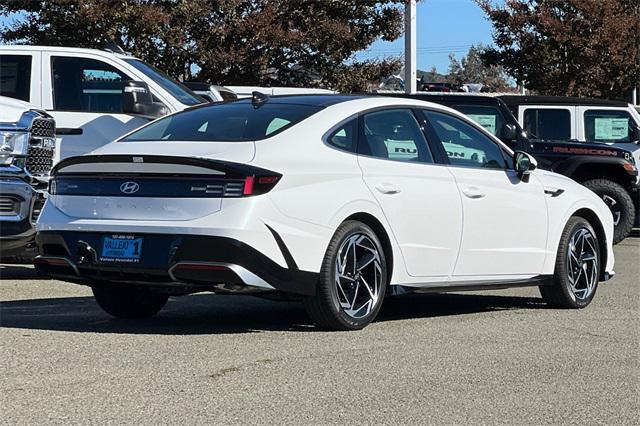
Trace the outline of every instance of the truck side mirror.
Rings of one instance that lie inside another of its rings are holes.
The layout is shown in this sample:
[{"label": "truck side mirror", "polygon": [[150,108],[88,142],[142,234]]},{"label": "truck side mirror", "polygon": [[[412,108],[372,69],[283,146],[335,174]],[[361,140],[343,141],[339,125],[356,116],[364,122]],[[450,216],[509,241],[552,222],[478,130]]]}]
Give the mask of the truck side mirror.
[{"label": "truck side mirror", "polygon": [[502,139],[506,141],[513,141],[517,139],[517,127],[513,124],[505,124],[503,128],[503,132]]},{"label": "truck side mirror", "polygon": [[126,81],[124,83],[122,97],[123,113],[130,114],[139,115],[154,119],[168,114],[169,110],[165,106],[160,103],[154,102],[152,95],[147,84],[140,81]]},{"label": "truck side mirror", "polygon": [[530,173],[537,168],[537,162],[534,157],[527,153],[522,151],[515,151],[513,159],[513,167],[522,181],[527,182],[529,181]]},{"label": "truck side mirror", "polygon": [[636,126],[635,125],[632,129],[631,136],[632,140],[631,140],[632,142],[636,141],[640,141],[640,127]]}]

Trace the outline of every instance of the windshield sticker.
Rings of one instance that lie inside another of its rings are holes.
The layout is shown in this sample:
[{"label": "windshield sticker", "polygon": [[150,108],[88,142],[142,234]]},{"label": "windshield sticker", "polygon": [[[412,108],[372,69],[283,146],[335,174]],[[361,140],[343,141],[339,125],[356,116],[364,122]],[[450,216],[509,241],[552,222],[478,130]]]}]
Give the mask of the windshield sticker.
[{"label": "windshield sticker", "polygon": [[475,121],[483,127],[494,135],[496,135],[496,115],[474,114],[468,114],[468,117]]},{"label": "windshield sticker", "polygon": [[595,140],[615,140],[627,138],[629,133],[629,120],[626,118],[605,118],[599,117],[595,119]]}]

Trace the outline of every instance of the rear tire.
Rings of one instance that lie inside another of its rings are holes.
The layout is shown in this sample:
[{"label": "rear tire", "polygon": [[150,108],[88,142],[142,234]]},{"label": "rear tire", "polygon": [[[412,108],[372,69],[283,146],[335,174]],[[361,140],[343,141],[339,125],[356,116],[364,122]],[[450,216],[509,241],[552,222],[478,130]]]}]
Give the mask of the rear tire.
[{"label": "rear tire", "polygon": [[132,319],[137,319],[148,318],[159,312],[165,305],[168,299],[167,295],[153,293],[146,289],[134,287],[123,286],[100,286],[92,287],[93,293],[97,303],[105,312],[117,318]]},{"label": "rear tire", "polygon": [[632,199],[629,193],[618,183],[604,179],[594,179],[583,182],[583,185],[598,195],[607,205],[610,209],[614,217],[614,229],[613,244],[616,244],[625,239],[632,231],[636,215],[635,207]]},{"label": "rear tire", "polygon": [[336,231],[330,242],[322,264],[316,296],[304,299],[304,305],[309,315],[320,327],[333,330],[355,330],[362,329],[375,319],[381,307],[386,292],[387,280],[387,268],[385,255],[379,239],[371,228],[359,221],[345,221]]},{"label": "rear tire", "polygon": [[554,276],[546,285],[539,286],[540,293],[545,302],[552,307],[575,309],[583,308],[589,305],[595,295],[599,279],[600,263],[599,243],[595,232],[589,222],[581,217],[571,217],[562,233],[557,255]]}]

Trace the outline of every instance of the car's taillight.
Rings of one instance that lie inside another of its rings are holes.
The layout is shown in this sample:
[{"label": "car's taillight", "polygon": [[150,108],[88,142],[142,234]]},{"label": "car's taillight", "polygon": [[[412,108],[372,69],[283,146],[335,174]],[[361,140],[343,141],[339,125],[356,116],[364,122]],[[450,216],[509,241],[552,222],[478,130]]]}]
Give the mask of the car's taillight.
[{"label": "car's taillight", "polygon": [[258,195],[266,193],[270,191],[277,183],[280,179],[281,176],[277,175],[265,176],[257,176],[253,175],[245,177],[244,184],[243,195],[245,196]]}]

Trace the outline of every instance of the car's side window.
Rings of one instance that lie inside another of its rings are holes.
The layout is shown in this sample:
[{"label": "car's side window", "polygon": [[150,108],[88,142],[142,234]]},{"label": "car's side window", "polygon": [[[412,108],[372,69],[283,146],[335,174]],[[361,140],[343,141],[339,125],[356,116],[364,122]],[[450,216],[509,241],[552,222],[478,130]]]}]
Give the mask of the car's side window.
[{"label": "car's side window", "polygon": [[362,141],[358,146],[358,153],[375,157],[398,161],[410,162],[433,163],[433,157],[428,147],[422,130],[412,111],[408,109],[392,109],[367,113],[362,118]]},{"label": "car's side window", "polygon": [[30,88],[32,55],[0,55],[0,95],[9,97],[27,102],[30,102]]},{"label": "car's side window", "polygon": [[565,109],[559,109],[527,108],[524,112],[524,129],[527,133],[540,139],[553,140],[567,140],[571,138],[571,114],[569,110]]},{"label": "car's side window", "polygon": [[339,149],[351,152],[356,152],[356,146],[358,127],[357,117],[344,123],[334,130],[326,139],[327,144]]},{"label": "car's side window", "polygon": [[584,114],[585,137],[587,141],[602,142],[630,142],[632,138],[632,119],[630,115],[627,111],[601,110],[589,109]]},{"label": "car's side window", "polygon": [[52,57],[51,61],[53,84],[53,102],[54,110],[63,111],[73,111],[111,113],[122,113],[122,100],[123,82],[131,79],[131,78],[110,65],[98,60],[76,57]]},{"label": "car's side window", "polygon": [[427,120],[438,138],[449,160],[452,165],[477,168],[506,169],[508,165],[505,154],[497,144],[479,130],[459,118],[446,114],[427,110],[423,110]]}]

